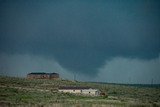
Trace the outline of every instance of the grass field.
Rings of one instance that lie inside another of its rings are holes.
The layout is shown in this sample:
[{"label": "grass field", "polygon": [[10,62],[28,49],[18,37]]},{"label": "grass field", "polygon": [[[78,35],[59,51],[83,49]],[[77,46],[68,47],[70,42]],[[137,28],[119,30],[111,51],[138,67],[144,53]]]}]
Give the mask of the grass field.
[{"label": "grass field", "polygon": [[[0,76],[0,106],[35,106],[40,107],[44,106],[49,107],[49,106],[54,107],[160,107],[160,87],[142,87],[113,84],[102,84],[98,83],[82,82],[77,82],[66,80],[29,80],[24,78],[6,77]],[[105,96],[94,97],[88,96],[80,96],[72,94],[66,93],[60,93],[57,91],[59,86],[88,86],[94,88],[100,89],[103,93],[104,92],[108,94]]]}]

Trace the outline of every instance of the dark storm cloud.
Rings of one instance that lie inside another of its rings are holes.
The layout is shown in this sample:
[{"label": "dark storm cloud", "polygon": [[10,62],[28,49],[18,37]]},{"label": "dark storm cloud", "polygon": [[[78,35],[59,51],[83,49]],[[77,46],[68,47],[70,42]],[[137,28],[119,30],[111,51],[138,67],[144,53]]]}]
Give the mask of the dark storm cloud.
[{"label": "dark storm cloud", "polygon": [[47,58],[54,58],[62,66],[67,69],[71,71],[80,71],[84,73],[93,75],[97,73],[97,69],[104,64],[106,60],[116,56],[120,56],[127,57],[145,59],[150,59],[158,57],[160,50],[160,3],[158,0],[146,1],[148,0],[136,1],[123,1],[117,0],[113,1],[109,0],[104,1],[90,0],[83,1],[73,0],[67,1],[63,0],[29,1],[17,0],[13,1],[9,1],[1,0],[0,7],[0,53],[19,54],[29,54],[40,55]]}]

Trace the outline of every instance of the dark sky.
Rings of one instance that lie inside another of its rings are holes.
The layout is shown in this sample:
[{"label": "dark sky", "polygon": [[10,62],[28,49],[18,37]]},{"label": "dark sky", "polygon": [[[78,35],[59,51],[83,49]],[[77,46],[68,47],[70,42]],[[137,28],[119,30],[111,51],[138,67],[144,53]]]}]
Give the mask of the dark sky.
[{"label": "dark sky", "polygon": [[76,74],[78,80],[95,81],[116,82],[129,83],[127,82],[138,83],[149,83],[153,78],[156,83],[160,83],[160,39],[160,0],[29,0],[31,1],[23,0],[0,0],[0,71],[2,75],[23,76],[30,72],[37,72],[41,71],[46,72],[58,72],[63,75],[64,78],[72,78],[71,74]]}]

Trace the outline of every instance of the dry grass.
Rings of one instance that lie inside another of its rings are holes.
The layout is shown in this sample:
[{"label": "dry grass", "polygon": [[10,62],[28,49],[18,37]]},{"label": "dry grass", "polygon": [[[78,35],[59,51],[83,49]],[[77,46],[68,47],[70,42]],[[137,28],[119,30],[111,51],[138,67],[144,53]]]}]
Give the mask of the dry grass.
[{"label": "dry grass", "polygon": [[[2,77],[1,75],[0,80],[0,106],[8,106],[12,105],[19,106],[23,105],[30,106],[46,106],[63,107],[72,107],[70,106],[77,107],[111,107],[142,107],[159,107],[160,105],[160,88],[135,87],[133,86],[116,85],[112,84],[103,84],[84,82],[76,82],[65,80],[29,80],[24,78]],[[57,90],[59,86],[91,86],[89,87],[97,88],[106,93],[107,93],[107,97],[96,97],[82,96],[78,96],[73,94],[63,93],[58,93]]]}]

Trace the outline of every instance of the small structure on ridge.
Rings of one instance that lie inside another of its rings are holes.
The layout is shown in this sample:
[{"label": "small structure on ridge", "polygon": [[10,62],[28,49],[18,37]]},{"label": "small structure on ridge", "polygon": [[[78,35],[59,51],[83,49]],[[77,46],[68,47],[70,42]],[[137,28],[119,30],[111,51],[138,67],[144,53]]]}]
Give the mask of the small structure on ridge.
[{"label": "small structure on ridge", "polygon": [[30,79],[59,79],[59,74],[57,73],[51,73],[37,72],[33,72],[35,73],[31,73],[27,74],[27,78]]}]

